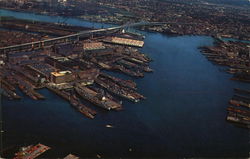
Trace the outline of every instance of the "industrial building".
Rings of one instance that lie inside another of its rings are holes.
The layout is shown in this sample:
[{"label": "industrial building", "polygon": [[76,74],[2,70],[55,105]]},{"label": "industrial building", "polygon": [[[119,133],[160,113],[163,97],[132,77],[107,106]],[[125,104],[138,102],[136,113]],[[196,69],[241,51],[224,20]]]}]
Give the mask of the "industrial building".
[{"label": "industrial building", "polygon": [[58,72],[51,72],[51,82],[55,83],[56,84],[65,83],[73,81],[75,79],[75,75],[71,73],[73,72],[70,71],[62,71]]},{"label": "industrial building", "polygon": [[107,38],[103,41],[115,44],[127,45],[130,46],[143,47],[144,43],[144,41],[143,41],[132,39],[117,37],[109,37]]}]

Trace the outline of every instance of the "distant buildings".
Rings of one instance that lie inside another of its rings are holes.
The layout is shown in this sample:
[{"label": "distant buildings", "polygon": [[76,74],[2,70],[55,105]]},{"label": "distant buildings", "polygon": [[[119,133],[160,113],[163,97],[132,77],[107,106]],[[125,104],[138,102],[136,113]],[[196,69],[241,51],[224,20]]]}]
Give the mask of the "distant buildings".
[{"label": "distant buildings", "polygon": [[[57,7],[60,3],[64,3],[68,1],[66,0],[9,0],[5,2],[8,3],[13,3],[13,2],[19,5],[20,6],[28,4],[31,5],[37,4],[35,5],[40,4],[42,4],[40,5],[46,4],[50,7]],[[1,1],[4,2],[4,0],[0,0],[1,3]]]}]

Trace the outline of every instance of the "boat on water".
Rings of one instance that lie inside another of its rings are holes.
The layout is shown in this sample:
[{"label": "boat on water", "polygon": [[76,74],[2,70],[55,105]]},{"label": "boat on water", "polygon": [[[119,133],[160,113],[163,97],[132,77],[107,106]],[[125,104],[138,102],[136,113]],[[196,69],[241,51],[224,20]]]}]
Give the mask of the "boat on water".
[{"label": "boat on water", "polygon": [[108,125],[107,123],[106,128],[113,128],[113,126],[109,124]]},{"label": "boat on water", "polygon": [[116,102],[107,97],[103,96],[100,94],[99,94],[93,90],[87,87],[83,86],[77,86],[79,87],[75,87],[76,92],[83,98],[98,106],[107,110],[116,109],[120,109],[122,107],[120,103],[118,102]]}]

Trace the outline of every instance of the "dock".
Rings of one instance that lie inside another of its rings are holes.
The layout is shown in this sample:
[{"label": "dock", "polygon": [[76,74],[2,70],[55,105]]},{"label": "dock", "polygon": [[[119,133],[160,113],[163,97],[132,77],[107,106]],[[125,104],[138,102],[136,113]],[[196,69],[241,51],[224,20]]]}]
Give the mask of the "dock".
[{"label": "dock", "polygon": [[[147,98],[138,92],[136,83],[132,80],[126,80],[107,73],[109,71],[123,74],[131,77],[142,78],[148,73],[154,71],[148,66],[152,60],[144,53],[140,52],[139,47],[143,47],[145,39],[138,35],[119,31],[124,26],[78,32],[83,27],[65,26],[59,26],[52,23],[45,26],[51,28],[56,32],[46,32],[47,29],[42,28],[38,30],[38,35],[24,32],[8,31],[8,35],[17,35],[19,42],[14,39],[9,39],[14,45],[1,48],[7,53],[2,58],[4,64],[0,72],[2,83],[3,95],[11,100],[19,99],[28,97],[34,100],[47,100],[43,94],[39,93],[39,89],[48,89],[59,96],[66,101],[76,110],[88,118],[93,119],[98,112],[91,106],[95,106],[107,110],[122,110],[123,108],[121,97],[134,102],[138,102]],[[15,28],[23,29],[24,20],[19,20],[15,19],[6,25]],[[36,31],[44,22],[35,22],[31,24],[29,21],[30,27],[27,31]],[[51,37],[53,33],[57,35],[64,35],[61,37]],[[19,44],[22,38],[28,43]],[[44,33],[49,34],[41,36],[39,33]],[[29,37],[34,39],[36,41],[30,41]],[[90,33],[93,37],[89,39]],[[108,38],[112,41],[107,42]]]},{"label": "dock", "polygon": [[250,95],[250,91],[242,89],[236,88],[235,87],[234,92],[235,94],[229,102],[229,105],[227,109],[228,114],[227,115],[226,120],[238,126],[245,128],[250,129],[250,110],[249,112],[250,105],[250,101],[249,99]]},{"label": "dock", "polygon": [[107,110],[117,109],[121,109],[121,104],[107,97],[100,94],[99,94],[93,90],[90,89],[84,86],[78,86],[76,87],[75,88],[76,92],[83,98],[96,105]]},{"label": "dock", "polygon": [[55,88],[54,88],[51,86],[47,85],[47,88],[70,103],[71,105],[81,113],[87,117],[91,119],[93,119],[97,113],[95,112],[97,111],[95,111],[81,103],[81,101],[75,96],[77,95],[73,95],[65,91],[59,90]]},{"label": "dock", "polygon": [[22,147],[20,151],[16,153],[14,158],[12,159],[32,159],[36,158],[51,148],[40,143],[34,146],[32,145],[26,147]]}]

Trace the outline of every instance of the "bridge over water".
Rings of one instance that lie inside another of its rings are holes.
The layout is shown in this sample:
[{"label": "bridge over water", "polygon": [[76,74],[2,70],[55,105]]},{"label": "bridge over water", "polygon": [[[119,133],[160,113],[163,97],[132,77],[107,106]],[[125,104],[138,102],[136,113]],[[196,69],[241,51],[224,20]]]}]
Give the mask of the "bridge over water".
[{"label": "bridge over water", "polygon": [[126,24],[124,25],[107,28],[92,30],[83,31],[73,34],[59,37],[43,40],[34,42],[26,43],[15,45],[4,47],[0,48],[0,52],[1,54],[5,54],[9,52],[16,51],[26,50],[33,49],[38,49],[44,47],[53,45],[59,43],[68,42],[72,41],[79,40],[80,37],[87,37],[93,35],[97,35],[101,33],[111,33],[111,32],[127,28],[134,27],[143,26],[158,25],[169,24],[171,23],[161,22],[137,22],[139,23]]}]

